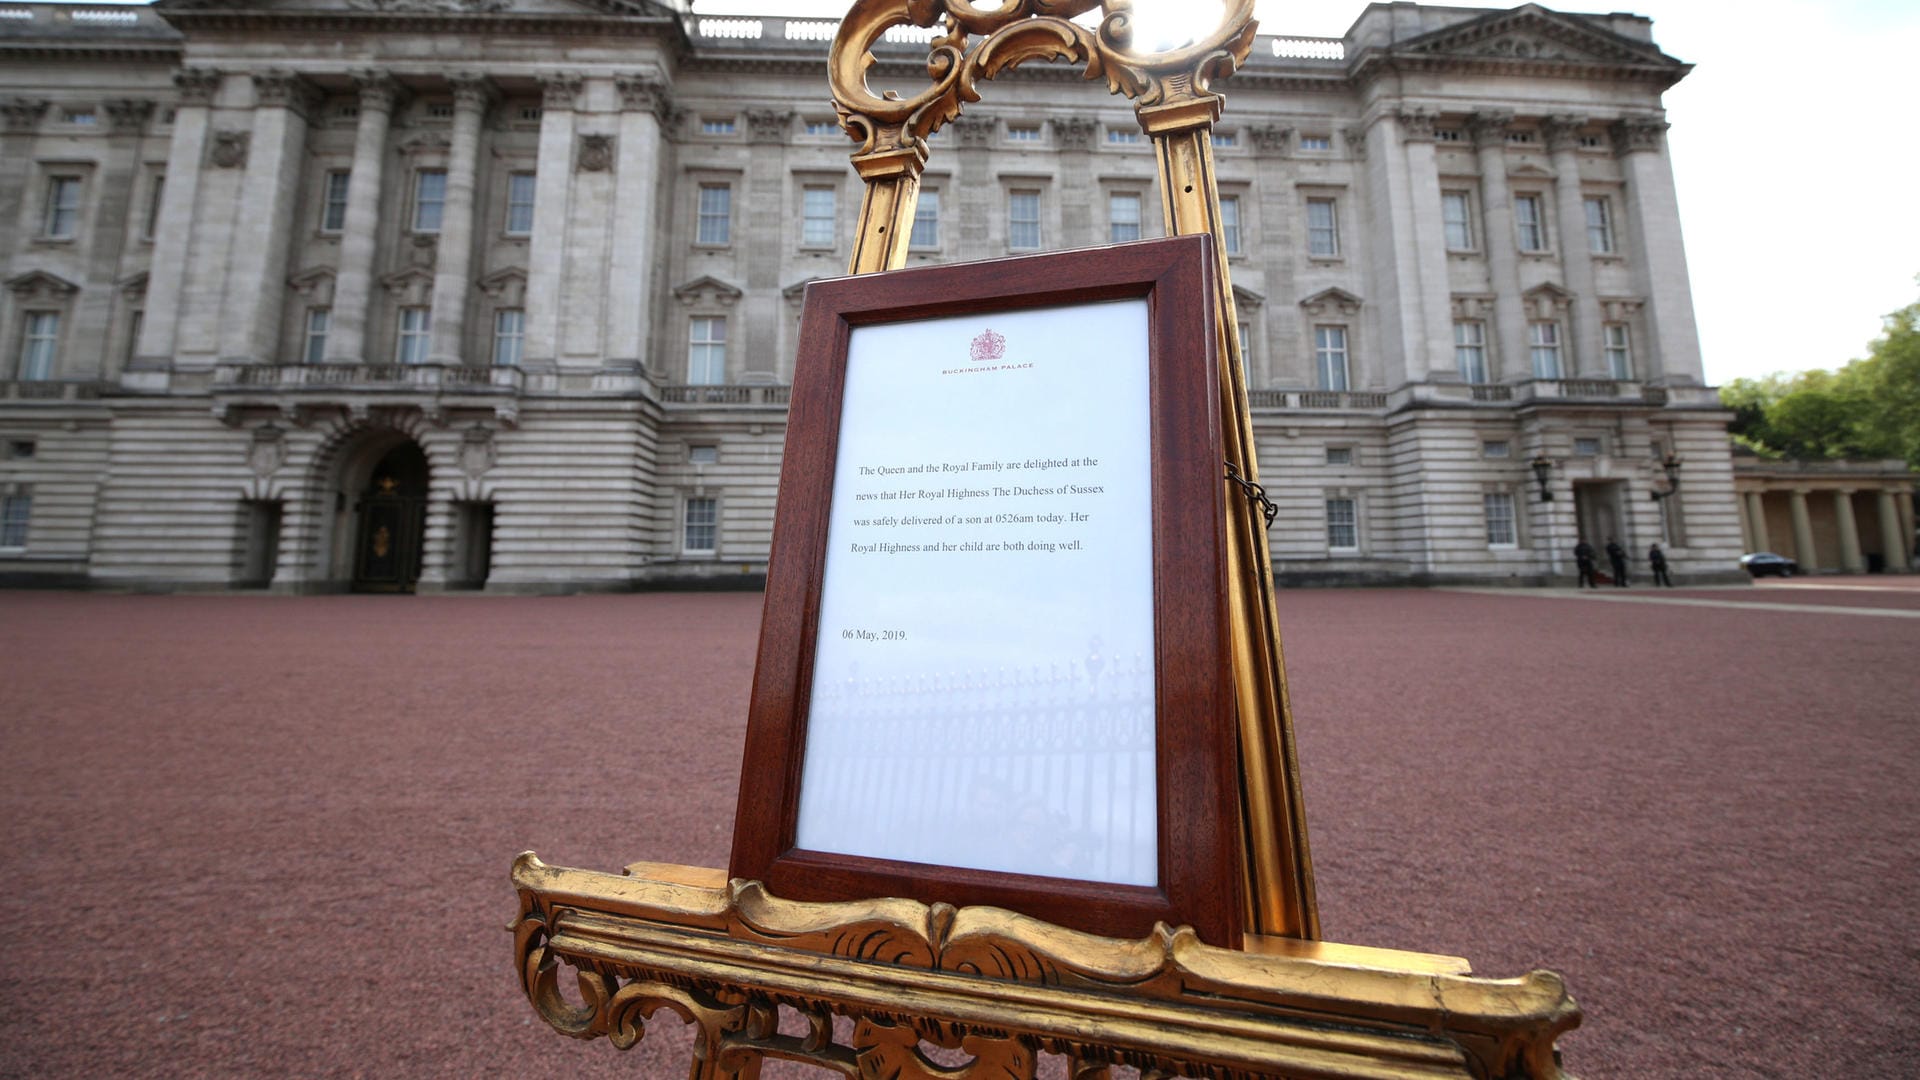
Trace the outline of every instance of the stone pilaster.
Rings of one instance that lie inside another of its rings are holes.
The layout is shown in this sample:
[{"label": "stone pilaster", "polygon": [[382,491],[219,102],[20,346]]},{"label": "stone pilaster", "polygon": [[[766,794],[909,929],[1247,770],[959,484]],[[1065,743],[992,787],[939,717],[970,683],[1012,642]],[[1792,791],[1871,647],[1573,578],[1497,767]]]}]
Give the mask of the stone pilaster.
[{"label": "stone pilaster", "polygon": [[288,72],[265,72],[252,75],[255,103],[238,216],[250,239],[234,245],[221,322],[223,359],[239,362],[270,362],[276,358],[286,291],[288,251],[304,159],[308,117],[318,97],[305,81]]},{"label": "stone pilaster", "polygon": [[106,147],[98,166],[94,216],[87,236],[84,279],[90,287],[82,289],[77,299],[69,341],[98,343],[97,347],[67,350],[63,366],[69,377],[95,379],[105,374],[115,301],[121,295],[118,289],[102,287],[117,277],[127,238],[129,217],[140,167],[138,151],[146,123],[154,111],[154,102],[117,99],[103,103],[108,122]]},{"label": "stone pilaster", "polygon": [[[1070,248],[1108,244],[1111,234],[1099,228],[1105,212],[1096,213],[1095,202],[1105,195],[1093,175],[1091,153],[1098,126],[1091,118],[1077,116],[1052,118],[1049,123],[1057,153],[1059,184],[1056,192],[1061,201],[1061,236],[1051,246]],[[1141,233],[1143,237],[1152,235],[1146,221],[1147,201],[1143,193],[1141,201]],[[1068,193],[1080,193],[1078,197],[1068,197]]]},{"label": "stone pilaster", "polygon": [[1451,292],[1444,230],[1436,225],[1441,219],[1440,184],[1434,140],[1434,113],[1415,108],[1398,110],[1394,118],[1401,140],[1401,156],[1383,146],[1382,156],[1395,168],[1404,168],[1408,190],[1409,227],[1414,273],[1406,287],[1419,298],[1419,317],[1416,323],[1410,320],[1402,335],[1407,347],[1406,372],[1407,381],[1460,381],[1452,350]]},{"label": "stone pilaster", "polygon": [[1750,528],[1751,551],[1769,551],[1773,549],[1765,513],[1763,492],[1751,491],[1745,494],[1745,498]]},{"label": "stone pilaster", "polygon": [[1883,488],[1876,491],[1876,516],[1878,521],[1883,557],[1887,570],[1907,570],[1909,556],[1908,541],[1903,541],[1900,518],[1893,494],[1890,490]]},{"label": "stone pilaster", "polygon": [[1665,147],[1666,122],[1651,117],[1623,120],[1615,126],[1614,137],[1628,194],[1628,219],[1637,292],[1646,298],[1645,316],[1650,342],[1641,352],[1645,359],[1645,377],[1653,381],[1698,385],[1704,378],[1672,169]]},{"label": "stone pilaster", "polygon": [[1833,493],[1834,508],[1838,527],[1840,568],[1846,573],[1863,573],[1865,566],[1856,519],[1852,504],[1853,489],[1842,489]]},{"label": "stone pilaster", "polygon": [[482,76],[461,73],[451,79],[456,103],[448,154],[446,188],[431,303],[432,316],[429,358],[433,363],[456,364],[463,363],[467,301],[473,288],[471,271],[475,230],[475,199],[480,131],[488,108],[494,96],[491,84]]},{"label": "stone pilaster", "polygon": [[382,73],[366,73],[359,78],[359,114],[328,336],[328,361],[362,364],[367,358],[366,336],[371,313],[371,290],[377,246],[384,165],[392,114],[402,95],[400,86]]},{"label": "stone pilaster", "polygon": [[1527,344],[1526,316],[1520,293],[1516,237],[1505,150],[1511,114],[1503,111],[1484,111],[1473,114],[1468,124],[1476,147],[1481,178],[1480,190],[1486,254],[1494,300],[1494,331],[1491,335],[1497,369],[1503,381],[1530,378],[1532,371]]},{"label": "stone pilaster", "polygon": [[654,76],[617,78],[615,87],[621,106],[617,141],[616,190],[610,270],[606,363],[609,368],[637,371],[645,369],[646,348],[651,336],[652,275],[656,259],[653,213],[658,195],[663,132],[660,119],[671,107],[667,85]]},{"label": "stone pilaster", "polygon": [[0,157],[0,253],[18,251],[16,230],[32,161],[31,146],[40,122],[50,105],[46,99],[15,97],[0,102]]},{"label": "stone pilaster", "polygon": [[991,169],[992,145],[997,134],[995,122],[985,117],[961,116],[946,127],[958,144],[955,162],[956,175],[944,193],[947,233],[943,238],[943,258],[955,261],[985,258],[1005,252],[993,250],[994,222],[998,214],[1000,235],[1004,237],[1005,213],[1004,196]]},{"label": "stone pilaster", "polygon": [[[749,110],[746,114],[750,138],[743,203],[734,210],[744,224],[743,232],[734,236],[735,247],[745,255],[740,264],[745,276],[746,294],[737,306],[737,322],[730,319],[726,381],[776,381],[779,362],[774,344],[778,339],[782,304],[780,274],[783,253],[793,245],[791,201],[786,151],[792,116],[791,112]],[[836,224],[844,219],[847,185],[835,181]],[[838,273],[844,257],[833,255],[827,273]],[[835,253],[842,238],[836,226]]]},{"label": "stone pilaster", "polygon": [[1813,538],[1810,516],[1807,500],[1808,489],[1798,488],[1790,491],[1790,506],[1794,538],[1796,549],[1795,558],[1803,572],[1812,572],[1820,568]]},{"label": "stone pilaster", "polygon": [[150,275],[141,337],[136,348],[134,367],[161,368],[173,363],[197,208],[200,176],[206,156],[211,101],[222,83],[221,73],[208,69],[187,68],[174,75],[178,96],[168,157],[166,179],[150,264],[158,271]]},{"label": "stone pilaster", "polygon": [[1543,130],[1555,175],[1556,209],[1560,224],[1560,254],[1564,284],[1571,297],[1572,325],[1567,339],[1572,348],[1572,361],[1565,369],[1584,377],[1607,377],[1601,326],[1601,313],[1596,290],[1594,264],[1586,232],[1585,203],[1581,181],[1578,140],[1585,117],[1558,114],[1544,121]]},{"label": "stone pilaster", "polygon": [[536,187],[532,235],[530,239],[523,362],[528,368],[551,369],[558,363],[559,339],[560,285],[564,267],[569,216],[576,99],[582,91],[583,79],[571,74],[551,74],[542,79],[543,99],[536,171]]}]

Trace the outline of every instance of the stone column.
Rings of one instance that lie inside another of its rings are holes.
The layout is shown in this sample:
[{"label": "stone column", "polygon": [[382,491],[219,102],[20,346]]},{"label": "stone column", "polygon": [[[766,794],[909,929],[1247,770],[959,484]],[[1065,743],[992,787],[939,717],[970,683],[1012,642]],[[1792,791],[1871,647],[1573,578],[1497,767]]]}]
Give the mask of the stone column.
[{"label": "stone column", "polygon": [[[136,183],[140,172],[139,149],[147,121],[155,110],[153,101],[116,99],[103,103],[108,123],[107,147],[96,172],[100,188],[95,202],[96,210],[87,244],[86,279],[93,282],[112,282],[117,276],[126,245]],[[100,377],[118,359],[108,360],[106,343],[113,341],[112,325],[115,300],[121,295],[119,289],[91,288],[80,291],[70,340],[101,342],[99,349],[71,350],[64,368],[69,376],[87,379]]]},{"label": "stone column", "polygon": [[1833,493],[1835,511],[1838,527],[1840,551],[1839,556],[1842,570],[1847,573],[1863,573],[1865,566],[1852,501],[1853,489],[1843,489]]},{"label": "stone column", "polygon": [[1916,501],[1913,491],[1909,489],[1896,492],[1894,497],[1900,524],[1902,547],[1901,566],[1906,567],[1913,567],[1912,546],[1915,542],[1916,532]]},{"label": "stone column", "polygon": [[1900,517],[1893,494],[1890,490],[1883,488],[1876,491],[1876,512],[1879,524],[1882,551],[1886,569],[1890,571],[1908,569],[1908,543],[1902,536]]},{"label": "stone column", "polygon": [[481,75],[457,74],[451,78],[456,102],[447,164],[444,208],[437,248],[431,305],[431,332],[429,359],[432,363],[453,365],[462,363],[466,333],[466,306],[473,287],[471,270],[475,229],[475,197],[480,129],[493,94],[490,83]]},{"label": "stone column", "polygon": [[1813,537],[1807,501],[1808,489],[1796,488],[1790,492],[1790,503],[1796,552],[1795,557],[1803,572],[1813,572],[1819,568]]},{"label": "stone column", "polygon": [[1601,312],[1596,290],[1594,264],[1586,233],[1585,207],[1577,149],[1579,133],[1586,121],[1583,116],[1559,115],[1548,118],[1543,126],[1555,174],[1555,193],[1560,229],[1560,254],[1565,285],[1571,296],[1572,325],[1568,336],[1573,362],[1565,368],[1584,377],[1609,378],[1605,362]]},{"label": "stone column", "polygon": [[658,196],[663,116],[672,108],[667,85],[654,75],[616,78],[616,89],[621,105],[617,144],[616,188],[610,270],[608,325],[605,362],[610,369],[643,371],[651,332],[652,275],[655,264],[654,210]]},{"label": "stone column", "polygon": [[523,355],[523,365],[531,369],[555,369],[559,350],[560,283],[564,268],[570,199],[575,100],[584,86],[581,76],[555,73],[542,78],[543,102],[538,147],[533,228],[530,240]]},{"label": "stone column", "polygon": [[400,98],[401,88],[384,74],[368,73],[359,78],[359,115],[328,335],[328,361],[364,364],[367,353],[365,340],[370,318],[371,290],[378,239],[384,162],[392,112]]},{"label": "stone column", "polygon": [[33,158],[31,148],[39,125],[50,104],[46,99],[16,97],[0,102],[0,118],[4,118],[4,128],[0,128],[0,252],[12,253],[20,250],[16,230]]},{"label": "stone column", "polygon": [[221,353],[225,361],[270,362],[277,357],[286,287],[288,251],[305,156],[307,117],[318,97],[299,77],[285,71],[254,74],[255,107],[241,191],[239,217],[247,239],[234,245],[222,318]]},{"label": "stone column", "polygon": [[1664,146],[1665,121],[1649,118],[1624,120],[1615,126],[1615,138],[1628,193],[1628,220],[1637,291],[1646,298],[1645,319],[1650,342],[1639,352],[1647,379],[1698,386],[1704,377],[1672,170]]},{"label": "stone column", "polygon": [[163,368],[172,364],[176,347],[181,303],[197,209],[200,176],[210,124],[210,105],[223,80],[218,71],[189,68],[174,75],[178,95],[160,212],[153,248],[141,338],[136,347],[134,367]]},{"label": "stone column", "polygon": [[[792,249],[789,175],[787,152],[794,112],[777,110],[747,110],[749,149],[741,205],[734,210],[743,229],[733,237],[735,249],[743,254],[738,265],[745,276],[745,294],[736,306],[737,315],[729,319],[726,382],[777,382],[779,365],[777,349],[782,302],[780,276],[783,253]],[[846,219],[849,190],[845,184],[835,183],[836,224]],[[835,274],[844,260],[837,256],[829,257],[827,273]],[[841,238],[837,233],[835,251]]]},{"label": "stone column", "polygon": [[1748,517],[1751,523],[1751,546],[1748,551],[1771,551],[1772,547],[1764,506],[1764,494],[1759,491],[1748,491],[1745,496]]},{"label": "stone column", "polygon": [[1403,146],[1410,213],[1409,229],[1395,231],[1398,242],[1411,241],[1410,256],[1415,272],[1402,291],[1418,294],[1420,318],[1405,329],[1407,379],[1411,381],[1459,382],[1460,378],[1453,351],[1451,290],[1444,230],[1437,225],[1442,219],[1440,183],[1434,141],[1435,114],[1425,109],[1400,110],[1396,115]]},{"label": "stone column", "polygon": [[1517,247],[1510,190],[1508,184],[1505,146],[1511,113],[1500,111],[1483,111],[1472,114],[1468,122],[1478,155],[1484,240],[1494,301],[1495,326],[1492,336],[1500,382],[1533,377],[1518,270]]},{"label": "stone column", "polygon": [[[1058,247],[1096,246],[1111,243],[1109,233],[1100,231],[1100,223],[1105,221],[1105,207],[1096,210],[1095,202],[1106,196],[1093,175],[1092,153],[1098,125],[1090,118],[1081,115],[1052,118],[1049,123],[1057,153],[1059,185],[1057,189],[1061,196],[1061,236],[1055,241]],[[1151,236],[1148,201],[1143,193],[1141,201],[1141,237]],[[1067,193],[1080,193],[1078,198],[1067,197]]]}]

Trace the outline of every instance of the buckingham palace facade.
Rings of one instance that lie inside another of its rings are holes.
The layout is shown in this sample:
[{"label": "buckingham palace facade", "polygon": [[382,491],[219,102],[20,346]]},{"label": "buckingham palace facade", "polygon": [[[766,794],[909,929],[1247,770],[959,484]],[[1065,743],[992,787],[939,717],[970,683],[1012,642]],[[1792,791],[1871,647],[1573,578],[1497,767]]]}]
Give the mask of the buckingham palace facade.
[{"label": "buckingham palace facade", "polygon": [[[149,9],[0,3],[0,582],[103,587],[542,591],[756,581],[766,567],[802,294],[809,280],[843,274],[861,191],[824,85],[831,21],[711,17],[647,0],[164,0]],[[1660,97],[1689,67],[1659,51],[1644,17],[1392,4],[1371,4],[1340,40],[1261,35],[1228,94],[1214,146],[1262,475],[1280,510],[1270,535],[1280,581],[1536,582],[1570,574],[1574,541],[1665,544],[1682,577],[1729,572],[1742,541],[1723,411],[1704,382]],[[934,139],[911,245],[915,265],[1102,244],[1160,234],[1154,160],[1128,103],[1063,66],[1032,64],[1002,78]],[[878,51],[875,85],[923,79],[926,35],[900,30]]]}]

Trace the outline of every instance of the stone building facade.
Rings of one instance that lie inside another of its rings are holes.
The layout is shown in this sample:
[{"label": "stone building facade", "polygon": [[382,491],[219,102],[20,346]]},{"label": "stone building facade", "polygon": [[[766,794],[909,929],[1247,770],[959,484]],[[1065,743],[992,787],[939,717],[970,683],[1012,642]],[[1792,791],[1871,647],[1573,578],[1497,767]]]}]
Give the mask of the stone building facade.
[{"label": "stone building facade", "polygon": [[[802,292],[808,280],[842,273],[861,192],[825,90],[826,21],[702,18],[651,0],[163,0],[151,9],[0,3],[0,580],[120,587],[534,591],[752,579],[765,568]],[[1660,52],[1644,17],[1390,4],[1369,5],[1343,39],[1263,37],[1228,92],[1216,152],[1263,476],[1281,508],[1271,537],[1280,580],[1537,581],[1569,573],[1575,536],[1667,545],[1681,576],[1728,574],[1743,542],[1723,414],[1703,379],[1660,97],[1689,67]],[[933,141],[912,261],[960,261],[1159,234],[1154,161],[1127,103],[1065,69],[1033,64],[1003,78]],[[902,32],[880,50],[877,83],[912,81],[926,36]],[[1666,455],[1683,459],[1683,490],[1663,499]]]},{"label": "stone building facade", "polygon": [[1788,461],[1763,459],[1743,449],[1735,449],[1735,477],[1745,548],[1755,552],[1774,552],[1796,560],[1802,573],[1906,572],[1914,566],[1916,551],[1915,489],[1920,477],[1901,460]]}]

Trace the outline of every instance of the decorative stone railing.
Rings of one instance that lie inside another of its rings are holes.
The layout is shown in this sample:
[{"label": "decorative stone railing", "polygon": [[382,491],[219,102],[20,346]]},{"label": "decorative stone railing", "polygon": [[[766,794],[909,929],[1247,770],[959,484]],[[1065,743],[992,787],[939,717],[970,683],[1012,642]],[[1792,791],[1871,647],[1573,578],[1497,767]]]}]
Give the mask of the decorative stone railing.
[{"label": "decorative stone railing", "polygon": [[1472,384],[1470,388],[1473,401],[1483,403],[1502,403],[1511,402],[1513,398],[1513,389],[1510,385],[1502,384]]},{"label": "decorative stone railing", "polygon": [[1256,409],[1383,410],[1387,405],[1387,396],[1384,392],[1299,390],[1250,390],[1249,395],[1250,406]]},{"label": "decorative stone railing", "polygon": [[1340,61],[1345,59],[1345,42],[1338,38],[1303,37],[1291,36],[1277,37],[1256,39],[1256,54],[1260,48],[1259,41],[1264,40],[1269,43],[1267,47],[1273,57],[1284,59],[1304,59]]},{"label": "decorative stone railing", "polygon": [[[757,15],[753,16],[703,16],[692,19],[688,25],[695,38],[718,42],[781,42],[828,45],[838,30],[839,20],[812,18]],[[1253,58],[1271,57],[1279,60],[1344,61],[1346,53],[1344,40],[1337,38],[1259,35],[1254,43]],[[937,29],[901,25],[891,28],[881,38],[886,45],[923,47],[939,33]]]},{"label": "decorative stone railing", "polygon": [[279,365],[261,364],[225,364],[216,366],[212,384],[216,391],[241,389],[294,391],[316,389],[404,390],[422,392],[450,391],[480,393],[517,393],[523,388],[525,375],[519,367],[423,364],[413,365],[377,364],[322,364]]},{"label": "decorative stone railing", "polygon": [[790,402],[791,386],[768,384],[714,384],[710,385],[668,385],[660,389],[661,401],[671,404],[773,406],[785,406]]},{"label": "decorative stone railing", "polygon": [[94,400],[100,396],[102,383],[95,381],[16,380],[0,382],[0,400],[45,401],[63,401]]}]

